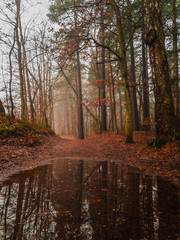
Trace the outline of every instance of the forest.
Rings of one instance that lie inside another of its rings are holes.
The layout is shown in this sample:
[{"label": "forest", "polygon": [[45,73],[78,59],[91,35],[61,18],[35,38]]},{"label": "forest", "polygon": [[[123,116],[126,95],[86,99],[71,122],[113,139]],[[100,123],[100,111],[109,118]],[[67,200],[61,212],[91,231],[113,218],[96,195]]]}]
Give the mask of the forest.
[{"label": "forest", "polygon": [[180,101],[179,66],[180,40],[179,36],[180,20],[180,0],[174,0],[22,0],[0,0],[0,239],[24,240],[28,239],[97,240],[178,240],[180,236],[179,226],[180,146]]},{"label": "forest", "polygon": [[113,131],[117,133],[125,130],[127,143],[133,142],[133,131],[154,131],[153,146],[162,147],[165,143],[175,141],[178,137],[178,130],[180,116],[179,109],[179,49],[179,17],[180,13],[179,2],[175,0],[169,1],[165,0],[159,1],[148,0],[132,1],[101,0],[97,1],[69,0],[55,0],[50,2],[41,20],[43,2],[32,1],[30,4],[27,0],[3,1],[0,8],[0,20],[1,80],[0,85],[1,113],[6,112],[9,116],[43,124],[54,129],[57,134],[74,135],[81,139],[90,135],[107,131]]}]

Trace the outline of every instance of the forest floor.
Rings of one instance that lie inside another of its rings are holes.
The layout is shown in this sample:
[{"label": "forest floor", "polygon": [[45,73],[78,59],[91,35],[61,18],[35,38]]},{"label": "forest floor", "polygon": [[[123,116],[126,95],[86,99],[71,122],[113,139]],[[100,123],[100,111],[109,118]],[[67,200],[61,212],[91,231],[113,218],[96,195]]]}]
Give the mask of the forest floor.
[{"label": "forest floor", "polygon": [[125,144],[125,132],[120,132],[119,136],[112,132],[99,135],[93,135],[83,140],[79,140],[72,136],[51,136],[47,137],[44,143],[32,147],[28,146],[22,146],[15,143],[5,143],[0,145],[0,182],[4,180],[11,175],[20,171],[31,169],[38,166],[51,163],[53,160],[62,158],[81,159],[87,160],[85,159],[100,161],[114,161],[135,166],[138,167],[147,174],[155,174],[168,176],[170,178],[175,182],[179,184],[180,182],[180,141],[177,141],[160,149],[153,148],[148,145],[152,140],[153,136],[152,133],[142,132],[134,132],[134,144]]}]

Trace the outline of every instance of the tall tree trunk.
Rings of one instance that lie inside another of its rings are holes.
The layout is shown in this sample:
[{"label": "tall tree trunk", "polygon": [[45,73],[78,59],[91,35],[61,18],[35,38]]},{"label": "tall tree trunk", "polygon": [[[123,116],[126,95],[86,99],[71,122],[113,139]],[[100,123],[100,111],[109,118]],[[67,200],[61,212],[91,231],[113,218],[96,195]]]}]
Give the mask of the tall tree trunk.
[{"label": "tall tree trunk", "polygon": [[[25,119],[28,120],[28,114],[27,99],[27,94],[26,81],[25,70],[24,66],[25,66],[24,60],[24,56],[22,55],[22,70],[23,78],[24,92],[24,100],[25,110],[26,116],[25,114]],[[19,30],[20,32],[20,28],[21,22],[20,22],[21,20],[19,19]],[[21,37],[20,39],[20,43],[22,46],[21,41]],[[23,54],[23,48],[22,50],[22,54]]]},{"label": "tall tree trunk", "polygon": [[161,17],[160,0],[156,1],[152,0],[145,0],[145,5],[147,21],[147,28],[146,41],[149,46],[151,66],[154,77],[155,103],[155,112],[156,130],[154,144],[155,145],[160,147],[166,143],[175,140],[176,136],[175,126],[174,109],[169,72],[168,64],[165,47],[165,38],[163,30],[162,18]]},{"label": "tall tree trunk", "polygon": [[139,116],[139,120],[141,123],[142,115],[142,89],[141,84],[141,80],[139,77],[138,83],[140,87],[138,92],[139,100],[139,108],[138,112]]},{"label": "tall tree trunk", "polygon": [[116,103],[115,90],[114,81],[112,81],[112,90],[113,104],[113,111],[114,117],[115,131],[117,135],[118,133],[118,127],[117,122],[116,107]]},{"label": "tall tree trunk", "polygon": [[[117,135],[118,133],[117,119],[116,112],[116,104],[115,91],[114,80],[113,75],[113,71],[111,62],[109,63],[110,77],[110,93],[111,103],[111,107],[112,123],[113,124],[112,127],[113,127],[112,130],[113,131],[114,131],[114,127],[115,127],[115,131]],[[109,62],[110,60],[110,51],[109,53]]]},{"label": "tall tree trunk", "polygon": [[119,50],[119,54],[121,59],[120,64],[120,69],[121,77],[123,85],[125,98],[126,118],[126,142],[129,143],[133,142],[133,118],[132,109],[130,92],[128,80],[128,74],[127,67],[126,52],[124,35],[121,22],[121,14],[118,6],[115,0],[111,0],[109,1],[115,13],[116,17],[116,25],[118,34]]},{"label": "tall tree trunk", "polygon": [[80,64],[79,53],[77,49],[77,90],[78,94],[77,98],[78,108],[77,106],[78,116],[78,139],[84,139],[84,133],[83,116],[82,99],[82,95],[81,80],[81,75]]},{"label": "tall tree trunk", "polygon": [[109,90],[110,104],[110,113],[111,111],[109,125],[109,130],[114,131],[114,105],[112,97],[112,85],[111,81],[113,81],[111,77],[110,79],[109,86]]},{"label": "tall tree trunk", "polygon": [[[50,66],[48,68],[48,79],[49,89],[48,96],[50,108],[49,119],[49,125],[53,130],[53,118],[54,120],[53,113],[53,109],[54,105],[53,98],[52,83],[51,76],[51,69],[52,71],[51,66],[51,59],[49,59],[50,63]],[[68,105],[69,107],[69,104]]]},{"label": "tall tree trunk", "polygon": [[95,57],[96,61],[96,71],[97,73],[96,78],[98,81],[97,80],[98,84],[97,82],[98,92],[98,98],[99,100],[97,116],[98,122],[98,129],[97,127],[98,131],[96,132],[101,133],[101,121],[100,117],[101,113],[101,105],[100,98],[101,98],[100,94],[101,88],[100,90],[100,85],[99,81],[100,77],[100,73],[98,61],[98,48],[96,45],[96,53],[95,51],[96,55],[96,59]]},{"label": "tall tree trunk", "polygon": [[173,90],[174,96],[175,114],[177,125],[178,126],[180,122],[180,113],[179,106],[180,102],[179,97],[179,87],[178,70],[178,48],[177,44],[178,40],[177,38],[178,34],[178,30],[176,16],[176,0],[171,0],[172,4],[172,9],[173,31],[173,63],[173,68],[174,86]]},{"label": "tall tree trunk", "polygon": [[143,94],[143,120],[144,124],[143,126],[143,130],[147,131],[150,130],[150,125],[148,123],[150,118],[149,103],[149,90],[148,83],[147,66],[146,52],[145,45],[145,25],[144,14],[145,16],[144,10],[145,12],[144,5],[144,1],[143,3],[143,7],[142,12],[143,10],[142,21],[142,68],[143,66],[142,72],[142,76]]},{"label": "tall tree trunk", "polygon": [[38,70],[39,84],[39,113],[40,115],[39,120],[43,125],[43,115],[44,109],[43,98],[44,100],[43,91],[42,76],[42,71],[38,58],[37,61]]},{"label": "tall tree trunk", "polygon": [[[43,57],[42,62],[42,68],[43,74],[42,72],[43,78],[42,77],[43,81],[43,97],[44,95],[43,102],[43,124],[47,125],[46,126],[48,125],[47,114],[48,99],[47,98],[47,70],[45,62],[45,55],[43,51],[42,59]],[[43,40],[43,35],[42,38]]]},{"label": "tall tree trunk", "polygon": [[119,107],[120,114],[120,129],[122,132],[123,128],[123,117],[122,113],[123,115],[122,108],[122,101],[121,90],[121,86],[119,83],[118,88],[118,92],[119,96],[120,108]]},{"label": "tall tree trunk", "polygon": [[[76,34],[76,38],[78,39],[75,39],[76,43],[76,48],[77,48],[76,52],[77,62],[77,112],[78,120],[77,118],[78,126],[78,139],[84,139],[84,131],[83,114],[82,99],[82,95],[81,78],[81,68],[80,64],[79,49],[79,42],[78,31]],[[74,16],[75,24],[75,28],[77,31],[77,15],[75,11]]]},{"label": "tall tree trunk", "polygon": [[22,59],[22,55],[21,46],[19,38],[19,32],[18,30],[19,26],[20,12],[20,1],[16,0],[16,9],[17,7],[16,24],[17,28],[16,29],[16,38],[18,49],[18,59],[19,71],[20,85],[20,89],[21,105],[21,118],[24,119],[26,118],[25,97],[24,93],[25,91],[24,81],[23,76]]},{"label": "tall tree trunk", "polygon": [[130,82],[132,83],[131,90],[132,109],[133,111],[133,121],[134,129],[135,131],[139,131],[140,129],[138,115],[137,99],[136,94],[136,79],[135,68],[134,51],[134,42],[132,37],[130,45],[131,59],[131,74],[130,79],[131,77]]},{"label": "tall tree trunk", "polygon": [[[106,89],[105,72],[105,50],[102,46],[101,49],[101,82],[100,87],[101,105],[101,131],[105,131],[107,130],[106,109],[106,101],[105,103],[106,97]],[[101,11],[101,22],[100,37],[100,41],[101,45],[104,45],[104,17],[103,4],[100,5]]]},{"label": "tall tree trunk", "polygon": [[31,93],[31,89],[29,77],[28,67],[27,58],[25,46],[25,44],[22,32],[21,23],[20,25],[20,29],[21,39],[21,43],[23,51],[24,64],[26,79],[27,83],[28,95],[30,107],[31,117],[31,121],[35,120],[34,119],[34,110],[32,98]]},{"label": "tall tree trunk", "polygon": [[10,73],[9,88],[9,94],[11,106],[11,117],[14,117],[14,104],[12,94],[12,73],[13,75],[12,70],[12,61],[11,57],[13,49],[14,49],[16,38],[16,33],[17,29],[18,25],[17,27],[17,21],[16,24],[14,28],[14,32],[13,43],[9,53],[9,67]]}]

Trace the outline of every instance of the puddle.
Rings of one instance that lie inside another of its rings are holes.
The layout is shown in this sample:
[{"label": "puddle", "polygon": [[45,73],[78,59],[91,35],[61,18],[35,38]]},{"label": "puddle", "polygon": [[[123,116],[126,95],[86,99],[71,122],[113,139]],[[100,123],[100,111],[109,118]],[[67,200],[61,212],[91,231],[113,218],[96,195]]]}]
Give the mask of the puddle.
[{"label": "puddle", "polygon": [[41,239],[50,240],[56,239],[69,240],[73,239],[114,240],[147,240],[156,239],[160,240],[173,239],[178,239],[179,228],[178,224],[179,208],[179,200],[178,187],[166,179],[161,177],[153,178],[150,176],[146,176],[137,168],[122,165],[112,162],[101,162],[77,160],[60,160],[51,165],[43,166],[30,171],[26,171],[12,177],[0,187],[0,239],[28,239]]}]

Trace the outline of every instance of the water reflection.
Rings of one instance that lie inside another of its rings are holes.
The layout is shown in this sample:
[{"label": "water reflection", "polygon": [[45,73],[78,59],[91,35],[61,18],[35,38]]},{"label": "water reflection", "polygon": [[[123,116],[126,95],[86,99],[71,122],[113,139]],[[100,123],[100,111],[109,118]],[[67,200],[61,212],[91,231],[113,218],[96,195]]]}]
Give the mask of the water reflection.
[{"label": "water reflection", "polygon": [[46,166],[22,173],[13,177],[0,188],[0,239],[11,239],[15,240],[28,239],[70,239],[116,240],[122,240],[131,239],[136,240],[145,239],[149,240],[154,239],[164,240],[169,239],[178,239],[178,224],[179,206],[178,187],[172,183],[165,179],[160,178],[154,179],[150,176],[146,176],[136,168],[121,165],[111,162],[101,162],[64,160],[55,162],[53,166]]}]

